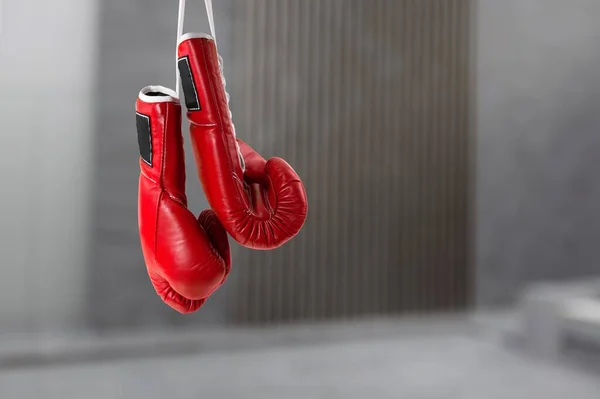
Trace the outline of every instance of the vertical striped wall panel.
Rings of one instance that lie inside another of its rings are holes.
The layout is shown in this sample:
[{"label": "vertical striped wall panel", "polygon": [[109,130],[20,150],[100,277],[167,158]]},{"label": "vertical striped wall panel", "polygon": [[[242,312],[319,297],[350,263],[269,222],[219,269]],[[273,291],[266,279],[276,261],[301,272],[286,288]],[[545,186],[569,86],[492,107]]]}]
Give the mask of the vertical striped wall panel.
[{"label": "vertical striped wall panel", "polygon": [[232,109],[239,137],[246,140],[266,156],[282,156],[301,174],[309,196],[309,217],[302,233],[282,248],[267,252],[237,250],[235,258],[235,287],[227,314],[232,323],[266,323],[304,319],[315,320],[366,315],[463,309],[471,298],[471,276],[469,231],[470,215],[470,50],[471,2],[467,0],[249,0],[235,3],[234,57],[226,62],[226,75],[231,78]]}]

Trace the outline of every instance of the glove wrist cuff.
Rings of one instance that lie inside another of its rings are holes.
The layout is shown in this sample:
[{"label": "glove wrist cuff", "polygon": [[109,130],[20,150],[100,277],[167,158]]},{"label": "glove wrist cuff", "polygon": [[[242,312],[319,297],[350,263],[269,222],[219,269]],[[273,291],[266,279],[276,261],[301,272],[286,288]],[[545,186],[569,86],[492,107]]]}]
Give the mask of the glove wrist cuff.
[{"label": "glove wrist cuff", "polygon": [[179,99],[175,91],[171,89],[167,88],[163,86],[145,86],[139,93],[138,97],[142,102],[149,103],[158,103],[173,102],[179,104]]}]

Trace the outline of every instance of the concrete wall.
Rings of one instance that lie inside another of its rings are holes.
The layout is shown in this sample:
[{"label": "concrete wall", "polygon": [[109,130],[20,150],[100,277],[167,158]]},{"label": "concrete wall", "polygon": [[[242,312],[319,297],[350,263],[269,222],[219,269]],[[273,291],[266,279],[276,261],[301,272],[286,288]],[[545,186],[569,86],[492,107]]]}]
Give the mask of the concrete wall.
[{"label": "concrete wall", "polygon": [[30,0],[3,0],[2,23],[0,38],[0,85],[3,90],[0,109],[1,135],[0,179],[4,182],[0,199],[0,253],[2,257],[0,284],[0,332],[53,330],[80,323],[84,302],[86,264],[89,188],[93,109],[93,94],[96,52],[96,0],[60,0],[49,2]]},{"label": "concrete wall", "polygon": [[562,279],[600,273],[598,260],[600,256],[600,181],[597,173],[600,149],[600,3],[596,0],[479,0],[477,13],[478,27],[477,102],[478,106],[477,185],[477,226],[478,302],[483,305],[508,304],[528,282],[543,279]]},{"label": "concrete wall", "polygon": [[351,317],[366,315],[463,309],[472,298],[469,283],[471,272],[467,259],[470,245],[467,239],[468,224],[469,126],[469,33],[470,0],[449,1],[425,0],[380,1],[360,0],[245,0],[237,24],[233,102],[233,112],[239,137],[249,142],[265,156],[280,156],[287,160],[302,178],[307,192],[309,207],[307,221],[299,235],[277,250],[245,252],[244,261],[234,265],[238,278],[231,317],[234,322],[257,323]]}]

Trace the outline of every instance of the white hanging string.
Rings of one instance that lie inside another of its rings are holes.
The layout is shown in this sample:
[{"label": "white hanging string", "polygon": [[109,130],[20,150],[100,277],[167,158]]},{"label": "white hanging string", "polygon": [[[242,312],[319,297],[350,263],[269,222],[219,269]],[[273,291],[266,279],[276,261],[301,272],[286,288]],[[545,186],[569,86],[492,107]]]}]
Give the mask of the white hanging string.
[{"label": "white hanging string", "polygon": [[[186,0],[179,0],[178,18],[177,35],[177,44],[183,34],[185,15]],[[215,26],[213,9],[212,4],[212,0],[204,0],[211,34],[216,46],[216,33]],[[180,92],[180,88],[179,79],[180,79],[178,66],[176,64],[176,93],[179,98]],[[176,53],[176,60],[178,60],[178,56]]]},{"label": "white hanging string", "polygon": [[[177,44],[183,33],[184,26],[185,12],[186,0],[179,0],[178,16],[177,37]],[[176,44],[176,85],[175,85],[177,97],[180,98],[180,75],[178,65],[178,48]]]},{"label": "white hanging string", "polygon": [[214,15],[212,5],[212,0],[205,0],[205,5],[207,13],[209,25],[210,27],[211,35],[216,45],[216,33],[215,28]]}]

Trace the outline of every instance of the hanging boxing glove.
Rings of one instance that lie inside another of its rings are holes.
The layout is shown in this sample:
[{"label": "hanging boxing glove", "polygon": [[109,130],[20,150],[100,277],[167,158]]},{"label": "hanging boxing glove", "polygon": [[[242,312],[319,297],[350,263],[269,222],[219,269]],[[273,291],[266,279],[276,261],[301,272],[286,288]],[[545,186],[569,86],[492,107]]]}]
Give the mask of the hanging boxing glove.
[{"label": "hanging boxing glove", "polygon": [[181,133],[181,108],[176,93],[164,87],[150,86],[141,90],[136,103],[136,120],[140,158],[140,170],[138,200],[138,219],[142,250],[151,282],[158,294],[167,305],[182,313],[191,313],[200,308],[205,301],[225,280],[230,270],[230,252],[227,234],[212,211],[204,210],[197,219],[187,208],[187,200],[185,192],[185,173],[183,139]]},{"label": "hanging boxing glove", "polygon": [[178,64],[190,125],[191,140],[199,176],[209,203],[226,230],[241,245],[255,249],[272,249],[280,246],[295,236],[303,226],[307,215],[307,199],[303,184],[293,168],[281,158],[264,159],[249,146],[236,138],[235,130],[232,123],[220,60],[214,40],[207,34],[186,34],[179,39]]}]

